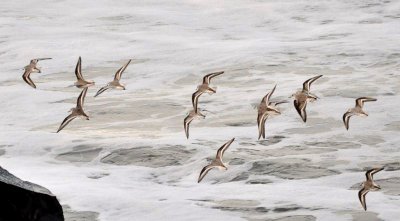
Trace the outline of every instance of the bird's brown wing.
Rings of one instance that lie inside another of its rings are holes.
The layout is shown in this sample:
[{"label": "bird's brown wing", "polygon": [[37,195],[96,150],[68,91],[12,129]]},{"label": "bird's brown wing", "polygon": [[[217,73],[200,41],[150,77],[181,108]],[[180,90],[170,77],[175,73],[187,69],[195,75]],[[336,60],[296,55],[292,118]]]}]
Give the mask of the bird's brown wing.
[{"label": "bird's brown wing", "polygon": [[32,87],[36,89],[36,85],[34,83],[31,79],[30,77],[31,71],[31,69],[25,69],[25,71],[22,77],[25,82]]},{"label": "bird's brown wing", "polygon": [[118,70],[115,75],[114,80],[115,81],[119,81],[121,78],[122,74],[130,63],[131,62],[131,58],[126,64],[119,69]]},{"label": "bird's brown wing", "polygon": [[198,179],[198,183],[200,183],[202,180],[210,170],[214,168],[216,166],[208,165],[204,167],[201,171]]},{"label": "bird's brown wing", "polygon": [[224,71],[219,71],[221,72],[215,72],[208,74],[203,77],[203,84],[209,84],[211,80],[211,79],[224,73]]},{"label": "bird's brown wing", "polygon": [[309,92],[310,90],[311,84],[318,79],[324,75],[318,75],[318,76],[311,78],[307,80],[303,83],[303,90]]},{"label": "bird's brown wing", "polygon": [[64,119],[59,128],[57,131],[57,133],[60,131],[69,124],[72,120],[76,118],[76,116],[72,114],[69,115]]}]

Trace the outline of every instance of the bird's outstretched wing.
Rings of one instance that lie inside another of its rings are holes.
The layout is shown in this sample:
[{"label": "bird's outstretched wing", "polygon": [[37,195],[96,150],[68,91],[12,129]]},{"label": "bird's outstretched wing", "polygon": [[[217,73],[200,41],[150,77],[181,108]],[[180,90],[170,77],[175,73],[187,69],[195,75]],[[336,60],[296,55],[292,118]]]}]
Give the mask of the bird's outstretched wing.
[{"label": "bird's outstretched wing", "polygon": [[198,182],[199,184],[206,175],[209,171],[215,167],[217,167],[212,165],[208,165],[204,167],[201,171],[198,179]]},{"label": "bird's outstretched wing", "polygon": [[276,88],[277,85],[275,85],[273,89],[268,93],[264,96],[261,102],[262,103],[267,104],[265,105],[269,105],[270,99],[270,98],[274,92]]},{"label": "bird's outstretched wing", "polygon": [[105,86],[100,89],[99,90],[95,95],[94,97],[96,97],[111,87],[107,86],[109,85]]},{"label": "bird's outstretched wing", "polygon": [[217,152],[216,159],[219,159],[222,163],[222,158],[224,153],[235,139],[236,138],[233,138],[227,142],[219,148]]},{"label": "bird's outstretched wing", "polygon": [[25,82],[32,87],[36,89],[36,85],[34,83],[31,79],[30,77],[31,71],[30,69],[25,69],[25,71],[22,77]]},{"label": "bird's outstretched wing", "polygon": [[53,58],[37,58],[35,59],[39,61],[44,60],[49,60]]},{"label": "bird's outstretched wing", "polygon": [[196,91],[196,92],[192,94],[192,103],[194,110],[197,110],[198,106],[198,100],[200,96],[201,95],[204,93],[199,90]]},{"label": "bird's outstretched wing", "polygon": [[356,107],[358,107],[362,108],[364,104],[364,102],[378,101],[376,100],[378,99],[366,97],[361,97],[357,99],[356,100]]},{"label": "bird's outstretched wing", "polygon": [[114,79],[115,81],[119,81],[121,78],[122,74],[130,63],[131,62],[131,58],[129,61],[116,72]]},{"label": "bird's outstretched wing", "polygon": [[294,100],[294,104],[295,108],[296,109],[298,113],[301,117],[304,122],[306,122],[307,118],[306,107],[307,102],[306,101],[300,102],[298,100]]},{"label": "bird's outstretched wing", "polygon": [[75,70],[75,74],[78,80],[83,80],[84,82],[84,79],[82,75],[81,68],[81,57],[79,57]]},{"label": "bird's outstretched wing", "polygon": [[264,140],[265,138],[265,126],[266,120],[267,120],[269,115],[267,114],[263,117],[262,124],[262,136]]},{"label": "bird's outstretched wing", "polygon": [[189,126],[192,121],[193,121],[194,117],[191,117],[189,114],[186,118],[185,116],[184,123],[184,128],[187,139],[189,139]]},{"label": "bird's outstretched wing", "polygon": [[265,138],[265,122],[268,117],[268,114],[264,113],[259,113],[257,119],[259,134],[258,140],[259,139],[262,137]]},{"label": "bird's outstretched wing", "polygon": [[373,178],[373,175],[378,172],[384,169],[384,167],[380,167],[382,168],[375,168],[371,169],[366,172],[366,178],[367,180],[371,180],[372,182]]},{"label": "bird's outstretched wing", "polygon": [[346,112],[343,116],[343,121],[346,129],[348,130],[349,128],[349,123],[350,117],[354,115],[352,112]]},{"label": "bird's outstretched wing", "polygon": [[358,192],[358,196],[361,204],[365,211],[367,210],[366,199],[366,194],[370,191],[364,188],[362,189]]},{"label": "bird's outstretched wing", "polygon": [[83,111],[83,106],[85,98],[88,88],[87,87],[83,89],[79,96],[77,100],[77,107],[78,109],[82,109]]},{"label": "bird's outstretched wing", "polygon": [[76,118],[76,116],[72,114],[69,115],[64,119],[59,128],[57,131],[57,133],[60,131],[69,124],[72,120]]},{"label": "bird's outstretched wing", "polygon": [[224,73],[224,71],[219,71],[221,72],[216,72],[210,73],[204,76],[203,79],[203,84],[209,84],[211,80],[211,79]]},{"label": "bird's outstretched wing", "polygon": [[48,60],[53,58],[36,58],[34,59],[33,59],[29,62],[32,64],[37,64],[39,61],[44,60]]},{"label": "bird's outstretched wing", "polygon": [[309,92],[310,90],[311,84],[318,79],[324,75],[318,75],[318,76],[311,78],[307,80],[303,83],[303,91]]}]

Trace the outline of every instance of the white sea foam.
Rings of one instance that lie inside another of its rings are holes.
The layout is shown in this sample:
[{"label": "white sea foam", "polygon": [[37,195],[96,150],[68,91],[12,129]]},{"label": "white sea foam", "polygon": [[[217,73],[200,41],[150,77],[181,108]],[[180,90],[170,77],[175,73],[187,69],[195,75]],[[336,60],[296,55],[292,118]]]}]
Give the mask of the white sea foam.
[{"label": "white sea foam", "polygon": [[[73,210],[98,211],[100,220],[218,220],[271,219],[295,215],[311,215],[320,220],[352,220],[352,214],[362,212],[356,191],[349,188],[363,180],[366,167],[397,163],[400,156],[398,149],[400,124],[399,106],[400,4],[395,1],[236,1],[82,1],[2,1],[0,17],[0,101],[3,105],[0,116],[0,146],[6,153],[0,157],[1,166],[22,179],[45,186]],[[251,104],[257,103],[274,84],[278,84],[274,98],[286,99],[308,78],[317,74],[325,74],[311,87],[322,99],[308,106],[309,121],[304,125],[291,104],[282,105],[282,115],[267,120],[266,129],[269,146],[257,142],[256,113]],[[78,56],[82,56],[82,70],[85,77],[96,81],[96,87],[89,90],[85,108],[91,117],[90,121],[76,120],[58,134],[54,133],[70,108],[74,106],[79,90],[68,86],[76,79],[73,73]],[[225,74],[214,79],[212,84],[218,87],[216,95],[202,95],[199,105],[211,111],[204,120],[192,121],[189,141],[185,139],[182,125],[185,114],[191,107],[191,95],[205,72],[225,70]],[[367,200],[371,218],[375,215],[384,220],[397,220],[400,203],[398,195],[389,194],[383,191],[368,194]],[[217,148],[232,137],[237,139],[224,155],[230,163],[228,172],[211,171],[199,185],[196,181],[199,171],[215,153]],[[377,102],[365,104],[369,118],[351,118],[350,131],[344,129],[341,117],[359,95],[379,98]],[[127,86],[127,91],[108,91],[97,98],[92,97],[99,87],[111,80],[115,71],[132,57],[132,62],[121,78]],[[38,88],[34,90],[23,82],[21,69],[34,57],[50,57],[54,59],[39,62],[43,73],[31,75]],[[142,163],[130,158],[114,164],[100,162],[102,158],[117,150],[132,149],[146,155]],[[181,148],[189,158],[167,166],[150,168],[159,147],[173,163]],[[291,174],[281,170],[287,166],[304,176],[321,175],[307,179],[284,179]],[[378,173],[376,179],[398,178],[398,168]],[[253,167],[256,162],[271,163],[273,170],[265,174]],[[250,184],[246,181],[262,179],[272,181],[265,184]],[[283,213],[275,208],[300,207]],[[231,181],[242,173],[248,176],[239,181]],[[275,149],[284,151],[281,156],[268,152]],[[264,208],[264,212],[248,209],[256,207]],[[100,148],[100,153],[90,151]]]}]

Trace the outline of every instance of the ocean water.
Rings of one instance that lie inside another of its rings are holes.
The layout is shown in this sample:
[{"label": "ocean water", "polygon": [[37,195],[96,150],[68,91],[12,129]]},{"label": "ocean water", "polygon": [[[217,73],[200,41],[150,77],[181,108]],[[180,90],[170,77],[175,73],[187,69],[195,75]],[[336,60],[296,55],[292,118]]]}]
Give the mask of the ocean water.
[{"label": "ocean water", "polygon": [[[0,10],[0,149],[0,165],[20,178],[44,186],[54,193],[67,210],[67,220],[282,220],[398,220],[400,208],[400,115],[398,111],[400,95],[400,2],[395,0],[325,1],[258,1],[252,0],[214,1],[113,1],[109,0],[85,1],[34,0],[30,1],[3,1]],[[57,135],[56,129],[75,103],[80,90],[71,86],[75,80],[74,70],[78,56],[82,56],[82,70],[84,77],[95,80],[96,86],[90,88],[85,101],[85,110],[92,118],[88,121],[76,119]],[[199,106],[208,110],[206,119],[193,120],[188,141],[185,137],[182,121],[191,108],[191,95],[207,72],[225,70],[225,74],[212,79],[212,85],[218,88],[216,95],[201,95]],[[277,87],[273,99],[290,101],[280,107],[282,114],[266,120],[266,140],[258,141],[257,112],[253,107],[276,83]],[[305,80],[319,74],[325,75],[312,85],[312,91],[321,98],[307,107],[308,121],[303,123],[294,108],[289,96],[299,89]],[[363,211],[357,196],[359,185],[365,178],[364,171],[375,166],[386,166],[374,177],[383,190],[367,194],[368,213]],[[224,159],[229,165],[227,171],[212,170],[199,185],[196,181],[200,171],[215,155],[218,148],[232,137],[237,138],[225,153]],[[341,117],[345,111],[354,106],[354,99],[361,96],[377,97],[377,102],[365,103],[368,118],[353,117],[350,122],[350,130],[346,132]],[[121,78],[128,88],[124,91],[106,91],[96,99],[92,97],[98,89],[112,79],[114,72],[129,59],[133,59]],[[32,58],[49,57],[54,59],[39,62],[43,73],[30,75],[38,88],[34,90],[22,80],[23,68]]]}]

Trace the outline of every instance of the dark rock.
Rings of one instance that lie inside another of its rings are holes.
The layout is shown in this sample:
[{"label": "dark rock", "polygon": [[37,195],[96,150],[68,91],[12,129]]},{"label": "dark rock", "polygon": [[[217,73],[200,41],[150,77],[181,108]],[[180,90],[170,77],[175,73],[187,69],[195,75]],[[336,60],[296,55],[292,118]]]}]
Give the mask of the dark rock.
[{"label": "dark rock", "polygon": [[0,220],[3,221],[63,221],[64,219],[62,207],[55,196],[47,189],[38,185],[25,181],[23,181],[10,173],[6,170],[0,167]]}]

